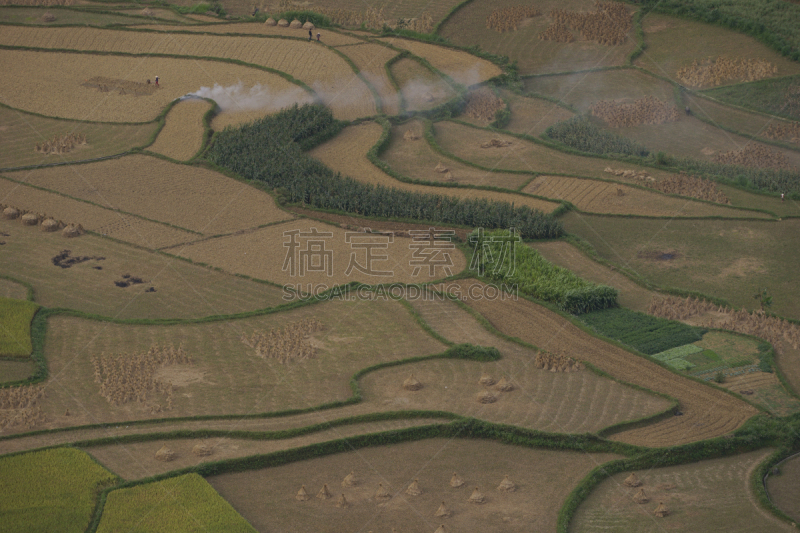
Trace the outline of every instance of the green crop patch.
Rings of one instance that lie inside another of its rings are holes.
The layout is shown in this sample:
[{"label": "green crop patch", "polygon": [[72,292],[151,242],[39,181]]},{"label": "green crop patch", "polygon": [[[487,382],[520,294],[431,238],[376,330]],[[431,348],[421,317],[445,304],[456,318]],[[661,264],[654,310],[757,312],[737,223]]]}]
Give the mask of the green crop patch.
[{"label": "green crop patch", "polygon": [[0,297],[0,356],[26,357],[30,355],[32,350],[30,331],[31,322],[39,306],[32,302]]},{"label": "green crop patch", "polygon": [[135,532],[164,532],[177,533],[194,531],[215,532],[255,532],[251,525],[243,518],[198,474],[188,474],[164,480],[112,491],[108,494],[97,533],[122,531]]},{"label": "green crop patch", "polygon": [[569,147],[584,152],[599,154],[614,154],[646,157],[649,153],[648,149],[636,142],[601,128],[585,117],[577,116],[551,126],[545,130],[544,135]]},{"label": "green crop patch", "polygon": [[96,463],[84,452],[69,448],[57,448],[42,451],[17,455],[0,459],[0,517],[0,531],[42,531],[83,532],[89,524],[97,495],[103,487],[112,484],[117,477]]}]

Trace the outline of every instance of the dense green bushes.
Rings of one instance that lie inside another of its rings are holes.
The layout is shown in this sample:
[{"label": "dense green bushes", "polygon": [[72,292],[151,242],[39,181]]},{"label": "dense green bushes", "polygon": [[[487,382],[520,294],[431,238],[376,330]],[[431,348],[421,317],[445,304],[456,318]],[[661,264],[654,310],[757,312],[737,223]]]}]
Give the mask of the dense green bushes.
[{"label": "dense green bushes", "polygon": [[319,162],[306,155],[302,152],[332,137],[341,130],[343,124],[333,119],[331,112],[321,105],[307,105],[300,107],[296,106],[237,129],[227,129],[217,135],[208,155],[209,161],[233,171],[250,180],[262,182],[275,189],[289,202],[306,204],[316,208],[342,211],[373,217],[412,219],[474,227],[495,228],[516,227],[524,238],[553,238],[564,233],[561,224],[550,216],[528,207],[481,199],[462,199],[440,194],[420,193],[367,184],[336,174]]},{"label": "dense green bushes", "polygon": [[692,343],[701,339],[706,330],[686,325],[680,322],[658,318],[624,308],[615,308],[589,313],[582,316],[582,320],[600,334],[619,341],[645,354],[652,355],[680,346]]},{"label": "dense green bushes", "polygon": [[583,116],[577,116],[570,119],[563,121],[547,128],[544,133],[545,136],[580,151],[599,154],[614,154],[646,157],[650,153],[645,147],[609,131],[602,129]]},{"label": "dense green bushes", "polygon": [[617,289],[584,280],[567,269],[554,265],[543,258],[539,252],[527,246],[515,242],[506,229],[492,232],[473,232],[470,236],[470,241],[475,247],[476,255],[473,259],[473,265],[488,278],[510,285],[517,285],[520,291],[535,298],[556,304],[562,310],[575,314],[617,306]]}]

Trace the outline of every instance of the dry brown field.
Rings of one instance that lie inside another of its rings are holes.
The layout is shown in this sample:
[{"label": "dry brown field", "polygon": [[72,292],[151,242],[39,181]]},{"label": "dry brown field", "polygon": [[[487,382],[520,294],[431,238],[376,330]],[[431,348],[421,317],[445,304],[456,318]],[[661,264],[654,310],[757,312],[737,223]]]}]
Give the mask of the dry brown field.
[{"label": "dry brown field", "polygon": [[23,299],[27,299],[27,288],[22,285],[6,279],[0,279],[0,296],[6,298]]},{"label": "dry brown field", "polygon": [[[222,234],[294,218],[291,214],[279,209],[270,195],[243,183],[208,169],[177,164],[147,155],[133,155],[125,157],[76,166],[45,168],[6,174],[10,178],[104,206],[110,209],[117,209],[207,235]],[[196,240],[199,236],[195,235],[179,241]],[[11,199],[8,204],[15,205]]]},{"label": "dry brown field", "polygon": [[[46,394],[40,405],[48,418],[42,428],[67,427],[103,422],[205,415],[250,414],[306,408],[351,397],[349,379],[358,370],[378,363],[443,352],[445,347],[422,330],[401,304],[391,301],[332,301],[281,313],[245,319],[173,326],[142,326],[111,324],[70,317],[55,317],[48,320],[48,340],[45,351],[51,377],[45,382]],[[94,381],[91,359],[104,354],[139,353],[155,346],[181,346],[194,363],[188,365],[170,365],[160,369],[157,378],[173,385],[172,408],[168,408],[163,394],[149,394],[145,402],[136,401],[113,405],[100,395],[100,385]],[[324,331],[314,334],[310,341],[318,349],[315,358],[283,364],[277,360],[261,358],[240,339],[256,332],[266,332],[306,318],[311,316],[323,324]]]},{"label": "dry brown field", "polygon": [[721,384],[722,387],[740,394],[778,416],[787,416],[800,411],[800,400],[788,394],[775,373],[769,372],[754,372],[738,376],[726,377],[725,382]]},{"label": "dry brown field", "polygon": [[391,74],[400,88],[407,110],[412,111],[418,111],[430,109],[441,105],[458,95],[443,77],[430,71],[413,59],[404,57],[390,66]]},{"label": "dry brown field", "polygon": [[[177,244],[198,238],[197,234],[102,207],[65,197],[55,193],[41,190],[8,180],[0,177],[0,196],[4,203],[20,210],[43,214],[68,224],[80,224],[87,230],[137,245],[153,249]],[[14,233],[22,235],[40,231],[40,227],[23,226],[18,219],[12,222],[19,229]],[[59,232],[51,235],[66,243]]]},{"label": "dry brown field", "polygon": [[376,90],[381,98],[383,112],[390,116],[400,113],[400,106],[398,94],[388,78],[385,67],[386,62],[398,54],[395,50],[373,43],[364,43],[359,45],[345,46],[337,49],[352,60],[366,79]]},{"label": "dry brown field", "polygon": [[[384,0],[312,0],[298,5],[302,5],[304,9],[324,8],[341,9],[349,11],[363,12],[370,8],[377,10],[382,9],[386,20],[392,22],[400,18],[414,18],[426,13],[430,15],[435,23],[442,19],[449,11],[459,3],[457,0],[443,0],[435,2],[430,2],[423,0],[399,0],[391,2]],[[262,11],[271,12],[279,12],[278,7],[279,3],[275,0],[262,1]],[[225,0],[224,5],[234,4],[236,0]]]},{"label": "dry brown field", "polygon": [[[241,34],[260,35],[272,37],[289,37],[307,39],[307,30],[271,26],[261,23],[251,22],[243,23],[228,23],[194,26],[166,27],[162,25],[142,26],[137,26],[137,29],[148,29],[158,31],[187,31],[200,33],[221,34]],[[329,28],[314,29],[314,37],[316,41],[316,32],[321,34],[320,41],[329,46],[340,46],[361,43],[363,41]],[[209,18],[204,18],[203,22],[208,22]]]},{"label": "dry brown field", "polygon": [[164,127],[160,132],[154,143],[147,148],[150,151],[161,154],[176,160],[183,161],[191,159],[202,147],[204,136],[203,117],[210,108],[210,103],[200,100],[189,99],[174,106],[169,112]]},{"label": "dry brown field", "polygon": [[547,128],[560,121],[569,119],[573,116],[572,112],[554,103],[542,99],[517,95],[508,91],[502,91],[500,95],[507,100],[511,114],[511,119],[504,129],[517,133],[535,136],[541,135]]},{"label": "dry brown field", "polygon": [[[94,123],[58,120],[29,114],[15,109],[0,107],[0,146],[4,147],[0,153],[0,168],[8,168],[96,158],[121,153],[132,148],[145,145],[158,126],[154,123],[133,125]],[[42,154],[34,151],[35,146],[55,137],[73,133],[86,134],[87,144],[77,146],[74,150],[60,154]]]},{"label": "dry brown field", "polygon": [[[211,57],[234,59],[284,72],[308,84],[333,111],[336,118],[349,120],[376,114],[375,102],[369,89],[355,74],[345,61],[326,47],[296,40],[193,34],[171,34],[136,32],[87,28],[47,28],[43,29],[10,27],[0,38],[0,44],[46,48],[57,48],[142,54],[172,54],[184,56]],[[271,86],[271,79],[277,76],[264,72],[222,62],[209,63],[192,60],[185,69],[180,69],[180,63],[158,63],[164,58],[133,58],[105,57],[101,59],[90,58],[91,64],[82,66],[81,73],[72,75],[87,78],[101,74],[87,72],[95,65],[111,62],[119,62],[115,77],[143,80],[160,74],[162,90],[157,94],[170,96],[167,101],[199,89],[201,85],[233,86],[240,78],[248,88],[258,83]],[[60,71],[67,66],[60,62],[58,69],[51,63],[43,67]],[[58,75],[51,73],[52,83],[56,83]],[[185,60],[171,59],[166,61],[180,62]],[[19,75],[30,74],[29,69]],[[41,113],[41,101],[37,107]]]},{"label": "dry brown field", "polygon": [[[554,203],[515,194],[471,189],[441,188],[430,186],[416,185],[400,182],[392,178],[373,165],[366,157],[369,148],[377,142],[382,132],[381,126],[375,123],[365,123],[360,125],[347,127],[333,139],[311,150],[309,154],[322,162],[332,169],[362,182],[378,184],[398,189],[452,196],[460,198],[484,198],[491,200],[513,202],[517,205],[524,205],[547,212],[551,211],[556,207]],[[424,142],[422,139],[412,142]]]},{"label": "dry brown field", "polygon": [[[35,228],[24,227],[18,221],[0,220],[0,230],[10,236],[1,238],[6,242],[0,255],[0,273],[14,277],[34,285],[36,302],[47,307],[70,308],[89,313],[119,318],[192,318],[249,311],[282,304],[282,291],[276,287],[231,276],[169,257],[93,235],[86,235],[73,239],[64,239],[60,234],[42,232]],[[105,257],[102,261],[91,260],[61,269],[53,265],[52,258],[65,249],[70,250],[73,257]],[[121,288],[114,285],[125,274],[140,277],[148,283]],[[144,293],[151,285],[157,292]]]},{"label": "dry brown field", "polygon": [[[410,238],[384,236],[346,231],[338,227],[305,219],[301,219],[264,228],[197,242],[169,250],[171,253],[220,268],[229,273],[241,274],[283,285],[299,286],[306,293],[312,285],[317,292],[354,281],[368,284],[399,283],[422,283],[456,274],[467,266],[463,254],[457,249],[449,250],[450,262],[449,272],[442,266],[436,267],[432,275],[426,266],[414,276],[415,267],[411,262],[414,249]],[[293,252],[296,271],[286,262],[290,249],[291,235],[287,232],[311,233],[315,230],[330,235],[319,237],[304,237],[299,234],[295,240],[298,246]],[[324,242],[324,250],[309,256],[306,252],[315,240]],[[365,246],[381,246],[373,249],[371,265],[367,262]],[[300,268],[304,257],[308,258],[310,268],[302,272]],[[321,255],[328,252],[327,260]],[[326,270],[330,266],[330,277]]]},{"label": "dry brown field", "polygon": [[[391,420],[342,426],[302,436],[278,440],[260,440],[238,439],[225,437],[200,439],[181,439],[120,444],[83,448],[87,452],[106,468],[127,480],[133,480],[160,474],[183,468],[192,467],[208,462],[269,453],[360,435],[447,422],[441,419],[412,419],[408,420]],[[156,459],[154,453],[165,445],[177,455],[173,461],[166,462]],[[213,454],[206,456],[195,456],[191,450],[199,443],[213,448]]]},{"label": "dry brown field", "polygon": [[751,211],[747,212],[665,195],[654,191],[633,187],[618,183],[595,180],[545,175],[534,178],[522,191],[527,193],[546,197],[558,201],[568,201],[584,212],[604,214],[627,214],[641,216],[693,217],[705,217],[709,216],[771,218],[770,215]]},{"label": "dry brown field", "polygon": [[[433,531],[443,522],[447,531],[522,532],[555,530],[558,510],[572,487],[594,467],[619,457],[611,454],[593,454],[520,448],[486,441],[432,439],[423,441],[364,449],[261,470],[210,477],[208,481],[240,513],[256,528],[263,531],[275,529],[306,533],[319,531],[319,524],[328,524],[332,531],[357,530],[390,531],[393,526],[399,531]],[[487,502],[481,506],[466,502],[476,485],[485,496]],[[383,504],[373,498],[380,482],[391,493],[392,499]],[[500,492],[497,487],[507,474],[518,490],[508,493]],[[325,483],[336,497],[325,501],[313,497]],[[342,478],[353,471],[359,485],[342,490]],[[408,496],[404,491],[415,478],[423,492],[420,496]],[[311,501],[297,502],[294,497],[302,484],[312,495]],[[433,516],[443,500],[452,513],[451,517],[442,519]],[[455,489],[448,484],[454,471],[466,482],[462,487]],[[347,509],[336,508],[335,503],[342,491],[350,505]]]},{"label": "dry brown field", "polygon": [[800,458],[796,456],[780,464],[779,469],[781,474],[777,475],[770,475],[767,479],[766,487],[770,497],[777,507],[796,521],[800,521],[800,509],[798,509],[797,502],[800,495],[798,490],[800,487]]},{"label": "dry brown field", "polygon": [[12,361],[2,360],[0,363],[0,382],[9,382],[21,380],[28,378],[33,373],[34,369],[33,364],[28,361]]},{"label": "dry brown field", "polygon": [[[653,532],[685,530],[698,531],[722,531],[740,533],[755,531],[795,531],[792,527],[761,509],[750,492],[750,475],[753,469],[774,450],[764,449],[754,452],[671,467],[657,468],[636,472],[642,483],[642,487],[630,488],[622,484],[629,472],[617,474],[602,482],[579,507],[568,529],[572,532]],[[662,519],[651,514],[658,505],[662,501],[671,513]],[[649,502],[639,505],[632,498],[640,489],[644,489]]]},{"label": "dry brown field", "polygon": [[[454,183],[491,186],[515,190],[519,189],[531,179],[531,175],[525,174],[499,173],[484,171],[444,157],[433,150],[423,137],[410,142],[402,137],[408,130],[417,135],[422,135],[424,124],[418,120],[413,120],[404,124],[392,127],[391,142],[388,148],[381,156],[393,169],[413,179],[447,183],[451,178]],[[434,169],[440,164],[447,168],[451,177],[445,172],[439,172]],[[547,206],[543,203],[542,211],[551,211],[558,205]]]},{"label": "dry brown field", "polygon": [[[467,298],[465,303],[483,315],[498,330],[551,352],[564,352],[575,359],[588,362],[616,378],[677,399],[682,416],[674,416],[642,428],[624,431],[613,435],[612,439],[639,445],[656,447],[676,445],[724,435],[732,431],[757,412],[755,408],[723,392],[699,384],[613,345],[600,341],[553,312],[527,300],[505,301]],[[463,280],[452,284],[459,287],[462,295],[467,296],[466,287],[478,281]]]}]

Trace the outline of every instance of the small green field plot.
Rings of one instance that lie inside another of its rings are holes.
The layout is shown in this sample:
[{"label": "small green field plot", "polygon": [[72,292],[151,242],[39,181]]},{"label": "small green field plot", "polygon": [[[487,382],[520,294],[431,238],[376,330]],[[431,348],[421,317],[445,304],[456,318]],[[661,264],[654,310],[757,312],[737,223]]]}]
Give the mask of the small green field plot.
[{"label": "small green field plot", "polygon": [[30,324],[39,306],[32,302],[21,300],[0,297],[0,356],[25,357],[29,356],[32,349],[30,333]]},{"label": "small green field plot", "polygon": [[84,532],[89,523],[99,490],[114,483],[117,477],[99,465],[82,451],[66,448],[58,448],[0,458],[0,514],[3,518],[1,530],[11,532],[49,531],[74,532]]},{"label": "small green field plot", "polygon": [[[647,47],[643,54],[636,60],[636,64],[660,76],[679,81],[678,70],[683,67],[690,67],[696,60],[701,66],[704,60],[724,57],[733,60],[755,60],[766,61],[777,68],[777,72],[768,76],[771,77],[791,75],[800,73],[800,65],[781,55],[752,37],[715,25],[710,25],[686,19],[649,13],[642,21]],[[748,80],[723,78],[720,84],[727,85]]]},{"label": "small green field plot", "polygon": [[800,522],[800,507],[796,504],[800,498],[800,456],[795,456],[779,464],[777,474],[772,473],[767,477],[766,486],[768,492],[771,500],[777,507],[796,521]]},{"label": "small green field plot", "polygon": [[689,361],[690,357],[693,361],[697,361],[697,354],[703,352],[703,349],[693,344],[686,344],[688,345],[679,346],[653,355],[653,358],[658,360],[677,370],[686,370],[691,369],[698,365],[693,362]]},{"label": "small green field plot", "polygon": [[[122,153],[134,148],[147,144],[158,127],[156,123],[127,125],[121,124],[83,122],[55,119],[34,115],[0,105],[0,144],[3,148],[0,152],[0,168],[8,168],[37,165],[44,165],[90,159]],[[85,136],[86,144],[78,144],[68,152],[46,154],[35,151],[36,147],[54,139],[68,136],[71,132]]]},{"label": "small green field plot", "polygon": [[573,31],[574,42],[566,43],[539,39],[539,35],[553,22],[548,13],[555,9],[565,10],[573,12],[594,10],[594,3],[587,0],[569,0],[565,1],[547,0],[535,3],[535,8],[541,12],[540,16],[524,19],[518,25],[517,29],[501,33],[487,27],[487,19],[494,10],[521,4],[516,0],[501,0],[494,2],[470,2],[460,9],[441,26],[438,34],[461,46],[477,46],[496,55],[503,55],[516,62],[521,74],[564,72],[624,64],[626,57],[637,47],[632,32],[621,45],[605,45],[583,39],[578,31]]},{"label": "small green field plot", "polygon": [[108,495],[97,531],[102,533],[119,531],[176,533],[202,531],[226,533],[231,532],[255,532],[251,525],[243,518],[198,474],[187,474],[165,480],[112,491]]},{"label": "small green field plot", "polygon": [[544,99],[519,95],[513,93],[509,91],[502,91],[501,96],[506,100],[511,116],[509,122],[503,129],[516,133],[537,136],[550,126],[560,121],[568,119],[574,116],[572,112],[559,105]]},{"label": "small green field plot", "polygon": [[[755,531],[794,531],[792,527],[760,509],[750,493],[750,474],[753,468],[770,454],[772,450],[760,450],[730,457],[665,468],[655,468],[636,473],[642,483],[641,487],[631,488],[622,483],[630,472],[615,475],[599,484],[579,507],[570,525],[570,532],[601,532],[610,533],[679,531],[722,531],[740,533]],[[670,512],[665,518],[655,516],[653,512],[662,502]],[[642,489],[649,500],[639,505],[633,498]]]},{"label": "small green field plot", "polygon": [[758,307],[753,295],[761,288],[766,288],[774,297],[771,311],[784,316],[800,318],[800,300],[787,296],[800,293],[800,274],[795,266],[800,259],[800,250],[791,245],[800,229],[800,220],[788,219],[780,221],[686,220],[651,220],[602,217],[569,213],[561,218],[568,232],[576,234],[591,244],[601,257],[615,264],[628,266],[653,285],[694,290],[726,299],[733,305],[750,309]]},{"label": "small green field plot", "polygon": [[781,116],[795,120],[800,120],[800,76],[789,76],[773,80],[758,81],[714,89],[706,91],[705,94],[726,102],[770,114]]},{"label": "small green field plot", "polygon": [[419,111],[433,108],[455,97],[456,93],[445,79],[429,70],[413,59],[403,58],[393,63],[390,67],[390,71],[400,90],[406,109],[412,111]]}]

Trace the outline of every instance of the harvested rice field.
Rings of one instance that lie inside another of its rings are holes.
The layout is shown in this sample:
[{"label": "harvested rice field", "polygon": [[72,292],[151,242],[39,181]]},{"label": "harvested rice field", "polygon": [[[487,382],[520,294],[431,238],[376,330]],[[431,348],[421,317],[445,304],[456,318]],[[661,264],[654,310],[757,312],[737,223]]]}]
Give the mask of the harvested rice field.
[{"label": "harvested rice field", "polygon": [[[626,532],[630,531],[651,532],[670,530],[721,530],[740,533],[751,531],[794,531],[791,526],[778,520],[759,507],[750,491],[750,476],[754,468],[774,450],[766,449],[733,456],[677,466],[654,468],[636,473],[642,484],[634,489],[623,484],[629,472],[617,474],[602,482],[579,507],[569,530],[576,532]],[[662,518],[654,516],[653,511],[660,503],[665,504],[670,514]],[[644,489],[648,502],[641,504],[634,501],[632,496]]]},{"label": "harvested rice field", "polygon": [[[312,10],[316,8],[327,9],[339,9],[351,12],[363,13],[369,9],[383,10],[383,16],[387,22],[392,23],[401,18],[410,19],[426,14],[430,16],[434,24],[439,22],[454,8],[459,4],[458,0],[443,0],[432,2],[425,0],[399,0],[395,2],[387,3],[380,0],[314,0],[308,2],[308,8]],[[224,0],[223,5],[236,5],[235,0]],[[269,13],[269,4],[265,2],[266,9]]]},{"label": "harvested rice field", "polygon": [[[276,306],[284,302],[280,288],[220,273],[188,262],[89,234],[73,239],[65,239],[60,234],[42,232],[35,228],[24,227],[17,220],[0,220],[0,231],[5,234],[3,252],[0,256],[0,274],[13,277],[33,285],[36,302],[46,307],[74,309],[92,314],[123,319],[140,318],[189,318],[236,313]],[[52,260],[65,250],[71,251],[67,258],[88,258],[64,268],[54,265]],[[114,282],[125,282],[125,274],[143,279],[144,283],[120,287]],[[17,289],[9,294],[24,298],[26,291]],[[151,286],[155,292],[146,292]]]},{"label": "harvested rice field", "polygon": [[800,521],[800,511],[796,504],[799,495],[798,491],[800,475],[800,460],[798,456],[794,456],[779,465],[779,475],[770,474],[767,478],[766,487],[770,497],[777,507],[796,521]]},{"label": "harvested rice field", "polygon": [[196,155],[202,147],[205,133],[203,122],[203,118],[207,111],[211,108],[211,104],[203,100],[187,99],[170,109],[165,125],[159,133],[154,143],[147,148],[148,150],[171,158],[180,161],[187,161]]},{"label": "harvested rice field", "polygon": [[350,46],[343,46],[337,49],[351,59],[366,80],[380,95],[383,112],[389,115],[397,115],[400,111],[399,95],[389,79],[385,65],[392,58],[396,56],[398,52],[382,45],[371,43],[364,43]]},{"label": "harvested rice field", "polygon": [[[277,26],[269,26],[263,23],[226,23],[207,25],[181,26],[179,31],[215,34],[245,35],[292,38],[307,40],[307,30],[281,27]],[[326,28],[314,29],[314,37],[316,41],[316,33],[321,33],[320,40],[323,44],[330,46],[341,46],[362,43],[363,41],[332,29]],[[170,31],[174,32],[175,28],[172,29],[154,25],[155,26],[141,26],[137,29],[148,29],[158,31]]]},{"label": "harvested rice field", "polygon": [[427,110],[441,105],[458,95],[443,76],[432,72],[413,59],[409,58],[404,58],[397,61],[390,66],[390,72],[399,87],[407,111],[418,111]]},{"label": "harvested rice field", "polygon": [[[381,126],[373,122],[348,127],[333,139],[310,151],[309,154],[334,170],[362,182],[378,184],[399,189],[436,194],[444,194],[461,198],[484,198],[491,200],[514,202],[518,205],[527,205],[532,208],[548,212],[557,207],[554,203],[530,197],[508,193],[472,189],[446,188],[438,188],[433,186],[415,185],[398,181],[392,178],[373,165],[366,157],[367,150],[379,140],[382,130]],[[413,142],[425,142],[420,140]]]},{"label": "harvested rice field", "polygon": [[0,360],[0,383],[4,383],[24,380],[31,376],[34,371],[34,367],[32,363],[28,361],[16,361]]},{"label": "harvested rice field", "polygon": [[18,299],[27,299],[27,294],[28,292],[27,287],[19,283],[6,279],[0,279],[0,297]]},{"label": "harvested rice field", "polygon": [[753,372],[737,376],[727,377],[721,386],[739,394],[778,416],[785,416],[800,412],[800,400],[789,395],[775,373],[769,372]]},{"label": "harvested rice field", "polygon": [[453,275],[465,269],[467,265],[463,253],[455,247],[454,242],[442,244],[453,248],[443,249],[432,272],[427,266],[420,267],[420,260],[412,255],[418,250],[412,246],[412,239],[398,236],[360,233],[306,219],[301,219],[226,236],[200,241],[174,248],[170,252],[198,263],[207,264],[233,274],[239,274],[292,287],[306,293],[313,287],[319,292],[338,285],[356,281],[367,284],[402,283],[423,283]]},{"label": "harvested rice field", "polygon": [[510,120],[504,129],[515,133],[535,136],[539,136],[549,127],[561,121],[571,118],[574,114],[570,111],[552,102],[540,98],[520,96],[504,90],[500,95],[507,101],[511,115]]},{"label": "harvested rice field", "polygon": [[[317,524],[326,523],[335,531],[350,529],[381,531],[433,531],[441,524],[445,524],[445,531],[521,532],[554,530],[559,507],[573,486],[594,467],[619,457],[611,454],[598,454],[531,449],[500,444],[488,440],[450,439],[434,439],[358,450],[265,469],[210,477],[208,481],[239,513],[259,530],[274,528],[306,533],[319,530]],[[516,487],[515,492],[505,493],[496,489],[506,474]],[[486,499],[483,505],[471,504],[467,501],[476,486]],[[334,495],[331,499],[323,500],[313,497],[326,483]],[[359,484],[342,490],[341,481],[351,471]],[[296,501],[295,496],[302,484],[312,496],[309,501]],[[416,478],[423,494],[411,496],[404,492]],[[446,518],[434,516],[442,502],[453,515]],[[380,483],[390,494],[385,501],[374,497]],[[465,484],[459,488],[452,488],[449,484],[455,471]],[[343,509],[335,505],[342,492],[349,506]]]},{"label": "harvested rice field", "polygon": [[45,168],[6,174],[8,178],[89,202],[111,209],[116,209],[204,235],[217,235],[260,226],[294,218],[291,214],[278,209],[270,195],[241,182],[208,169],[174,163],[147,155],[132,155],[124,157],[77,166]]}]

